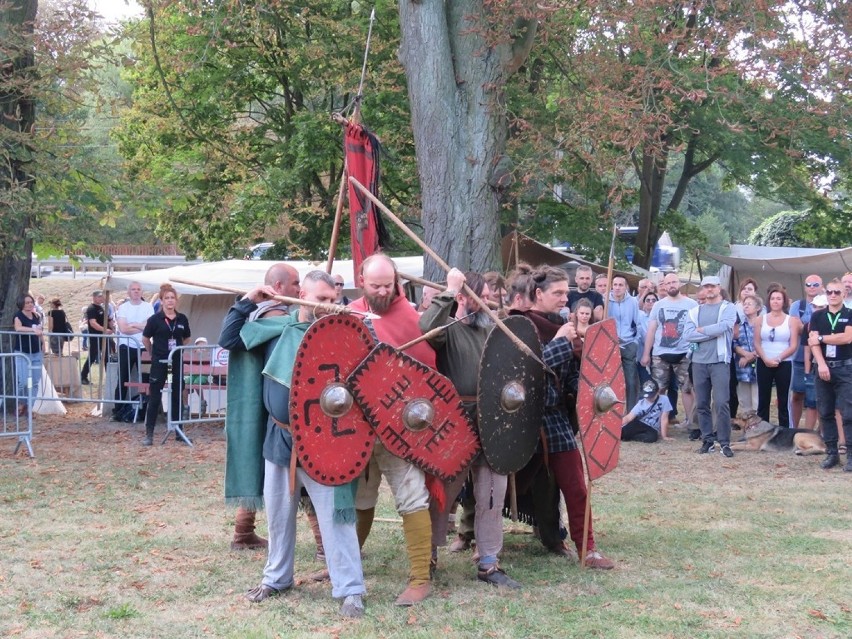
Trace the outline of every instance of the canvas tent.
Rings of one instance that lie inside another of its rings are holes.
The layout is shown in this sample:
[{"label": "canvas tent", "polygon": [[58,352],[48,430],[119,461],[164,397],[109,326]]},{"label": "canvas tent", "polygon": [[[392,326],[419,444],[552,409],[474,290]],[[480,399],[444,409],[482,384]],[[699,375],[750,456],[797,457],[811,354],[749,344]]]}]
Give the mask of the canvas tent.
[{"label": "canvas tent", "polygon": [[[247,291],[262,282],[266,271],[277,261],[239,260],[204,263],[156,270],[128,272],[115,272],[107,278],[104,288],[111,292],[113,298],[122,298],[129,284],[137,280],[142,286],[148,299],[165,282],[171,282],[180,295],[179,310],[188,316],[193,337],[205,336],[211,344],[215,343],[219,335],[223,318],[234,301],[235,295],[212,289],[175,282],[171,278],[201,283],[209,283]],[[344,280],[344,287],[350,297],[357,291],[353,278],[352,260],[334,261],[332,273],[341,275]],[[422,278],[423,266],[422,257],[393,257],[400,272]],[[325,270],[325,262],[287,261],[300,273],[300,278],[314,269]]]},{"label": "canvas tent", "polygon": [[[509,271],[519,262],[525,262],[533,266],[545,264],[565,268],[572,276],[576,266],[583,265],[590,266],[595,273],[607,273],[607,265],[600,265],[573,254],[552,248],[533,239],[517,231],[513,231],[505,236],[502,241],[501,248],[502,261],[505,271]],[[639,280],[647,275],[616,269],[613,274],[623,276],[627,279],[630,288],[636,290]]]},{"label": "canvas tent", "polygon": [[731,245],[731,255],[725,256],[703,251],[701,256],[718,261],[724,265],[719,274],[723,284],[735,299],[739,289],[739,283],[744,279],[750,277],[758,282],[758,294],[763,295],[770,282],[779,282],[786,288],[791,300],[804,298],[804,279],[811,274],[820,275],[825,283],[852,270],[852,247],[840,249],[823,249],[755,246],[751,245]]}]

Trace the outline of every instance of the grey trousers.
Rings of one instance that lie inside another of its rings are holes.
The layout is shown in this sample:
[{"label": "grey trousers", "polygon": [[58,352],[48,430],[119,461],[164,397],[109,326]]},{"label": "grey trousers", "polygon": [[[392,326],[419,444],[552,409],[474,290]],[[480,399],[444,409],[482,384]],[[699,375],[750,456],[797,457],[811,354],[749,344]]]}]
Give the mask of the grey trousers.
[{"label": "grey trousers", "polygon": [[[692,363],[693,376],[693,383],[696,401],[696,412],[703,441],[712,440],[712,434],[715,430],[720,445],[726,445],[730,443],[731,424],[730,419],[730,364],[726,362],[708,364]],[[711,411],[711,401],[713,407]]]},{"label": "grey trousers", "polygon": [[[475,507],[474,531],[481,564],[486,565],[495,564],[503,545],[502,511],[507,487],[507,476],[498,474],[492,470],[481,453],[476,459],[472,466]],[[446,508],[440,512],[433,503],[429,505],[432,522],[432,546],[446,546],[449,513],[453,502],[460,492],[468,473],[462,473],[452,484],[446,485]]]},{"label": "grey trousers", "polygon": [[366,593],[358,541],[354,522],[349,524],[336,523],[333,518],[334,508],[334,488],[317,483],[299,467],[296,473],[296,485],[292,496],[290,490],[289,469],[266,460],[265,464],[264,495],[269,533],[267,562],[264,570],[262,583],[277,590],[281,590],[294,586],[294,560],[296,540],[296,519],[301,487],[305,487],[314,506],[318,520],[332,588],[332,596],[338,598]]}]

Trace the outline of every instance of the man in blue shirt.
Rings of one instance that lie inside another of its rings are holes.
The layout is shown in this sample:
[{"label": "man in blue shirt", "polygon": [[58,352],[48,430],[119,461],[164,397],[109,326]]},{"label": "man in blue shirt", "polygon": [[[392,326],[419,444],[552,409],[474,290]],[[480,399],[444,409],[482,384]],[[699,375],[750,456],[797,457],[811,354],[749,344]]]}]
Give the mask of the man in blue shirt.
[{"label": "man in blue shirt", "polygon": [[627,294],[628,290],[626,277],[615,275],[612,281],[612,289],[609,295],[608,317],[615,318],[616,322],[625,381],[626,395],[625,401],[627,406],[633,406],[637,403],[639,381],[637,367],[638,343],[639,307],[636,299]]}]

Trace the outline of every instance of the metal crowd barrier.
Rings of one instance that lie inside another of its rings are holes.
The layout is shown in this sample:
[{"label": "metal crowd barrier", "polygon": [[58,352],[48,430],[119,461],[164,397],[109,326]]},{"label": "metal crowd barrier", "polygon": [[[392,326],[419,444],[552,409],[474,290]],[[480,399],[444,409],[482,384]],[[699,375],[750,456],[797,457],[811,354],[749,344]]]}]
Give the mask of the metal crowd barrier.
[{"label": "metal crowd barrier", "polygon": [[[144,349],[120,348],[131,343],[125,337],[110,335],[44,333],[43,346],[44,367],[41,387],[33,391],[35,400],[45,402],[95,403],[92,416],[101,416],[112,411],[113,418],[135,423],[141,421],[147,404],[150,358]],[[181,415],[172,415],[170,396],[171,384],[165,385],[161,404],[166,415],[167,434],[176,431],[189,444],[182,427],[188,424],[223,421],[226,405],[227,352],[215,345],[178,346],[170,355],[180,352],[179,369],[171,372],[181,379]],[[15,352],[21,334],[14,331],[0,331],[0,354],[10,357],[21,356]],[[5,384],[1,390],[6,403],[16,403],[14,372],[11,386]]]},{"label": "metal crowd barrier", "polygon": [[[163,362],[178,362],[179,367],[177,371],[170,367],[170,380],[165,384],[162,396],[162,400],[167,416],[167,430],[163,442],[173,432],[191,447],[191,442],[184,432],[185,425],[219,421],[225,419],[228,366],[228,352],[215,345],[187,345],[174,348]],[[171,394],[174,385],[171,381],[176,374],[178,378],[177,388],[181,394],[180,415],[174,415]]]},{"label": "metal crowd barrier", "polygon": [[[37,389],[33,390],[33,377],[30,365],[30,361],[25,355],[18,353],[0,353],[0,386],[3,390],[2,430],[0,430],[0,439],[7,438],[16,438],[18,442],[12,454],[16,454],[23,443],[30,457],[35,457],[31,443],[33,435],[32,418],[32,411],[23,408],[27,405],[34,407]],[[26,371],[27,381],[25,391],[18,391],[17,374],[19,370]]]}]

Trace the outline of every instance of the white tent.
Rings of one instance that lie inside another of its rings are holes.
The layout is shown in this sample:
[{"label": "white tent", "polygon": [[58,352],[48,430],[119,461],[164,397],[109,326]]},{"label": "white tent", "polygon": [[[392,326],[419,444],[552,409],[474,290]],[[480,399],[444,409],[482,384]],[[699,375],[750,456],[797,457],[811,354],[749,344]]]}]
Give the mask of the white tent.
[{"label": "white tent", "polygon": [[[149,299],[151,294],[156,293],[162,283],[171,282],[180,295],[179,310],[188,316],[193,337],[205,336],[210,344],[214,344],[219,336],[223,318],[234,301],[234,294],[221,292],[213,289],[176,282],[172,278],[203,284],[207,283],[247,291],[263,281],[266,271],[277,261],[239,260],[227,260],[154,270],[130,272],[115,272],[106,279],[105,288],[111,292],[112,297],[124,297],[124,293],[131,282],[140,282]],[[354,279],[352,260],[334,261],[332,273],[343,276],[346,291],[350,298],[358,295]],[[423,273],[423,257],[393,257],[399,271],[404,274],[421,277]],[[288,261],[299,273],[301,278],[314,269],[325,270],[326,262]]]},{"label": "white tent", "polygon": [[791,299],[795,300],[804,297],[804,279],[811,274],[820,275],[825,283],[852,270],[852,247],[840,249],[823,249],[755,246],[751,245],[731,245],[731,256],[725,256],[703,251],[703,256],[713,259],[725,265],[719,273],[725,287],[735,296],[743,279],[750,277],[757,281],[759,288],[758,293],[762,295],[771,282],[778,282],[785,286]]}]

